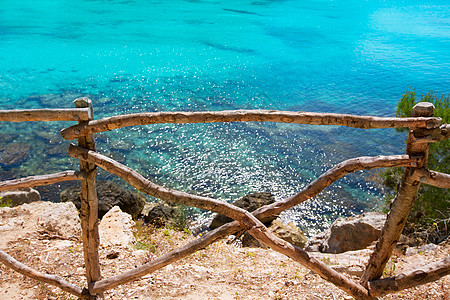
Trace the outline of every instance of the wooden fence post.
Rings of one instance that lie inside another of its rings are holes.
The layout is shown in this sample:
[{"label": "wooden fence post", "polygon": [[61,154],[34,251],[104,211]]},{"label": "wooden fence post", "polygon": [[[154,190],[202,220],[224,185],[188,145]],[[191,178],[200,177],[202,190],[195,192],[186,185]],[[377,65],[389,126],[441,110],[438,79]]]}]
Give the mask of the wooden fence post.
[{"label": "wooden fence post", "polygon": [[[367,288],[369,281],[380,278],[387,263],[400,237],[405,225],[410,211],[417,197],[420,184],[419,180],[415,179],[414,172],[418,169],[426,166],[429,148],[428,143],[416,143],[415,140],[419,137],[415,135],[417,127],[409,130],[406,153],[411,156],[420,156],[423,158],[417,162],[412,162],[410,167],[406,167],[396,196],[392,204],[385,224],[375,249],[370,258],[367,266],[361,278],[361,284]],[[420,102],[413,107],[413,117],[429,117],[433,116],[434,104],[427,102]]]},{"label": "wooden fence post", "polygon": [[[81,192],[80,196],[81,204],[81,215],[82,237],[87,282],[88,286],[92,283],[101,279],[101,275],[98,250],[99,246],[98,217],[98,202],[95,181],[97,170],[97,165],[80,160],[80,171],[85,173],[86,179],[80,181],[81,185]],[[93,135],[88,135],[78,138],[78,145],[83,148],[90,150],[95,151],[95,140]],[[84,108],[89,107],[91,111],[91,117],[93,120],[93,108],[91,100],[85,97],[75,99],[74,103],[77,108]],[[86,298],[95,299],[103,298],[103,295],[91,295]],[[86,121],[81,121],[78,123],[83,123]]]}]

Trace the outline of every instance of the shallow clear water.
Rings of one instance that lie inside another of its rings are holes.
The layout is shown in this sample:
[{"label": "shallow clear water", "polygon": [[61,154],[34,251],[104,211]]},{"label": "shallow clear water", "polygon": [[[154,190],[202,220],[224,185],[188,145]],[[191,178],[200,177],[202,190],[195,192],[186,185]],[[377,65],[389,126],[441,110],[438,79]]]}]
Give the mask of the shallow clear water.
[{"label": "shallow clear water", "polygon": [[[408,87],[416,87],[419,94],[432,90],[448,93],[450,78],[450,6],[447,1],[324,1],[205,1],[111,1],[93,0],[67,1],[45,0],[39,2],[3,0],[0,5],[0,109],[54,107],[73,107],[72,100],[81,95],[90,97],[94,102],[96,118],[116,114],[149,111],[251,109],[256,108],[393,116],[397,100]],[[279,199],[294,194],[324,171],[342,160],[363,155],[402,154],[404,135],[391,130],[361,130],[345,128],[275,124],[242,123],[238,124],[156,125],[131,128],[97,135],[99,151],[111,156],[166,186],[230,201],[251,192],[270,191]],[[4,124],[0,125],[0,152],[19,141],[30,148],[22,161],[13,165],[0,165],[2,179],[76,168],[76,162],[66,156],[68,142],[62,141],[57,132],[70,123]],[[309,203],[284,214],[285,220],[293,220],[305,229],[308,225],[320,229],[339,215],[348,215],[372,208],[382,202],[380,191],[371,181],[368,173],[360,173],[341,180]],[[45,197],[54,197],[54,192],[42,190]],[[100,177],[111,179],[109,175],[102,172]]]}]

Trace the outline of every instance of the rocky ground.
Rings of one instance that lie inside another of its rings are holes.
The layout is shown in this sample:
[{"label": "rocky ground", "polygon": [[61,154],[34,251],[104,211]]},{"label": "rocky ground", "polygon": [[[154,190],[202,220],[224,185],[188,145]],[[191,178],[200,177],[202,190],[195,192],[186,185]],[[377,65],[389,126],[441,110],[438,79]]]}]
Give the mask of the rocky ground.
[{"label": "rocky ground", "polygon": [[[108,291],[105,295],[108,299],[353,299],[340,290],[290,259],[276,252],[259,248],[240,248],[230,244],[223,240],[182,260],[133,282]],[[84,284],[84,268],[82,248],[77,229],[72,226],[74,207],[69,205],[59,210],[55,207],[60,204],[38,202],[13,208],[0,208],[0,248],[21,262],[43,272],[60,275],[70,282],[80,285]],[[115,222],[121,218],[121,229],[128,230],[132,221],[121,215],[111,215],[109,223],[101,224],[101,241],[100,258],[103,278],[117,274],[153,259],[195,238],[191,234],[167,228],[155,228],[138,225],[133,228],[134,236],[115,229]],[[77,299],[58,288],[32,280],[9,269],[0,263],[0,299]],[[398,254],[389,262],[386,273],[390,275],[445,257],[450,251],[450,246],[448,242],[438,246],[430,246],[417,249],[410,249],[407,256]],[[383,299],[450,299],[450,275],[436,282],[384,297]],[[328,254],[312,253],[328,264],[348,274],[358,274],[367,260],[370,249],[339,254]],[[125,245],[131,241],[134,245]]]}]

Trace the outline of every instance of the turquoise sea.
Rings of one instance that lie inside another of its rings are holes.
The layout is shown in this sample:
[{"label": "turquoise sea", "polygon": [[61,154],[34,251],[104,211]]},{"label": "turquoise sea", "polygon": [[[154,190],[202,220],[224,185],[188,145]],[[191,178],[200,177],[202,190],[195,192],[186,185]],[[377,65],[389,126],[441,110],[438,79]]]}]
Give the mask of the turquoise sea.
[{"label": "turquoise sea", "polygon": [[[164,1],[90,0],[67,1],[59,0],[1,0],[0,5],[0,109],[73,107],[72,101],[81,95],[93,99],[96,118],[119,114],[150,111],[258,109],[347,113],[360,115],[395,116],[395,104],[408,87],[415,87],[419,94],[432,90],[448,94],[450,85],[450,5],[447,0],[382,1],[378,0],[168,0]],[[231,201],[252,192],[270,191],[279,199],[292,195],[333,165],[355,156],[403,154],[405,135],[391,130],[364,130],[335,127],[251,123],[217,124],[153,125],[124,129],[97,135],[98,150],[133,168],[160,184],[184,191]],[[77,161],[67,157],[68,142],[59,137],[59,131],[72,123],[0,123],[0,180],[77,168]],[[374,172],[362,172],[342,179],[309,202],[284,214],[283,221],[294,221],[310,234],[324,227],[337,217],[377,208],[383,201],[383,191],[373,180]],[[59,186],[39,188],[45,200],[56,201]],[[124,183],[101,170],[98,177]],[[10,156],[19,150],[19,159],[11,162]]]}]

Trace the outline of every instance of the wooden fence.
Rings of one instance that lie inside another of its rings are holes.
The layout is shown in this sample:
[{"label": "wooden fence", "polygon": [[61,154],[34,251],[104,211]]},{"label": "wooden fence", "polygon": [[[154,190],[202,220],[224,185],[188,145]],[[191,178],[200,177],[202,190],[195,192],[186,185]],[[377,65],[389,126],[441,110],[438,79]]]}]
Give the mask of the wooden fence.
[{"label": "wooden fence", "polygon": [[[225,237],[245,230],[262,243],[302,264],[357,299],[369,299],[433,281],[450,274],[450,256],[440,261],[419,268],[410,272],[380,279],[383,271],[400,237],[421,183],[429,184],[443,188],[450,188],[450,175],[426,169],[429,144],[449,138],[450,125],[442,123],[441,119],[432,117],[434,108],[431,103],[423,102],[416,105],[411,118],[389,118],[319,113],[254,110],[245,110],[210,112],[157,112],[122,115],[93,120],[92,102],[87,98],[79,98],[74,101],[76,109],[12,110],[0,112],[0,121],[78,121],[78,125],[72,126],[61,131],[62,137],[68,140],[78,139],[78,145],[69,145],[69,156],[80,159],[80,171],[67,171],[0,182],[0,191],[55,183],[70,180],[81,180],[81,219],[83,248],[86,271],[87,286],[83,288],[68,282],[60,276],[45,274],[24,265],[0,249],[0,261],[24,275],[59,287],[65,291],[84,299],[102,299],[104,291],[134,280],[183,258]],[[318,177],[297,194],[250,213],[228,203],[159,186],[130,168],[97,152],[95,148],[94,134],[124,127],[160,123],[185,123],[240,122],[245,121],[272,122],[323,125],[336,125],[368,129],[410,127],[405,155],[400,155],[353,158],[338,164]],[[380,238],[365,270],[359,281],[352,280],[312,257],[305,251],[275,236],[263,225],[264,221],[315,196],[338,179],[352,172],[386,167],[406,167],[397,195],[393,202]],[[147,263],[113,277],[102,279],[99,261],[98,204],[95,182],[97,166],[120,177],[140,191],[163,200],[211,211],[230,217],[235,220],[207,233],[182,247],[178,248]]]}]

